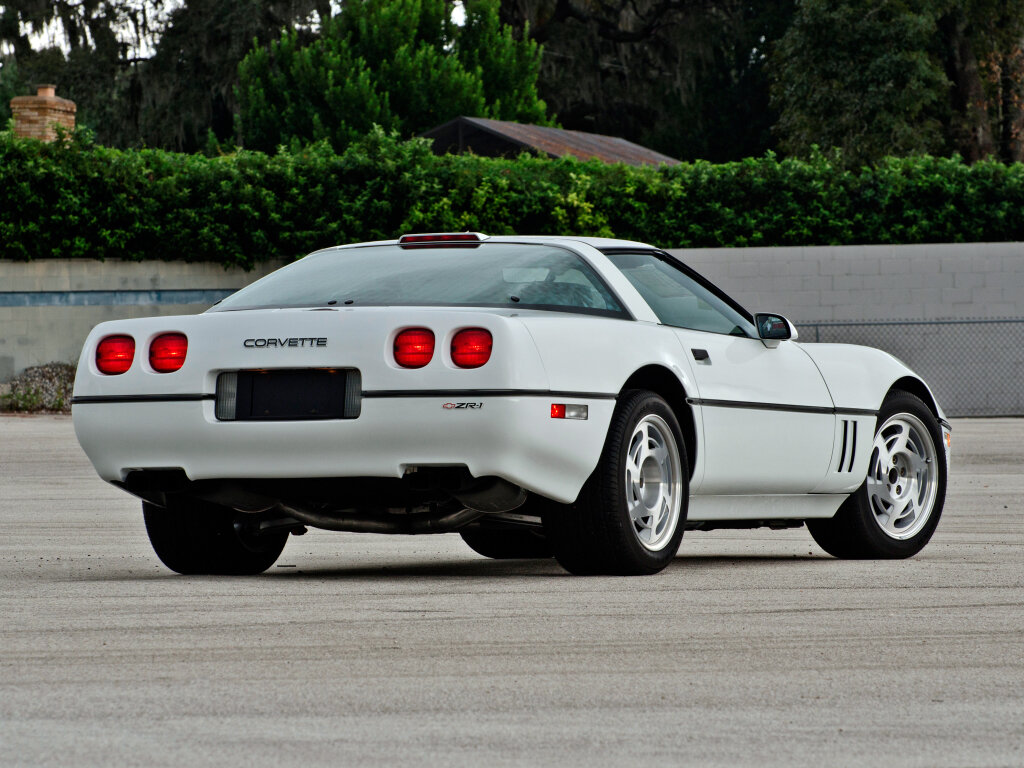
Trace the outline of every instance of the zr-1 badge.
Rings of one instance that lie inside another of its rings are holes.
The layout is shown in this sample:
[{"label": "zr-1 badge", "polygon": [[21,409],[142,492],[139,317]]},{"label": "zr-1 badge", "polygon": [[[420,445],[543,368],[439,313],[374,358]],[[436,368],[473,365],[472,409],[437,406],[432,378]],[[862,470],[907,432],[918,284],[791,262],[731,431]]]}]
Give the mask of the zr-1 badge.
[{"label": "zr-1 badge", "polygon": [[458,403],[448,402],[443,404],[443,409],[479,409],[483,407],[483,402],[460,402]]}]

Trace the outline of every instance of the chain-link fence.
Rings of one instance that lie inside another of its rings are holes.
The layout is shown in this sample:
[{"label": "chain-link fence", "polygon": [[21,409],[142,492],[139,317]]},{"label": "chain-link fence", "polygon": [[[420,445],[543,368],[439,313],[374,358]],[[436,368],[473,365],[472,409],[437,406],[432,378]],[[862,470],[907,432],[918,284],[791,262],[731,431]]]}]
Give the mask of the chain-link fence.
[{"label": "chain-link fence", "polygon": [[972,319],[917,321],[841,321],[798,324],[800,341],[856,344],[874,347],[887,351],[906,363],[927,382],[948,416],[991,416],[1024,415],[1024,318]]}]

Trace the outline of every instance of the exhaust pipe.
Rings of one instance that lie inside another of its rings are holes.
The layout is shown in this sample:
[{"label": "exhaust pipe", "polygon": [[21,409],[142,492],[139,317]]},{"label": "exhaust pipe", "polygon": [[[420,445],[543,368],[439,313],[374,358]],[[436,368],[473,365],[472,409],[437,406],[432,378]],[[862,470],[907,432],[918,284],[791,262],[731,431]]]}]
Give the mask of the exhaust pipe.
[{"label": "exhaust pipe", "polygon": [[[485,513],[478,510],[465,509],[440,515],[371,513],[357,514],[352,510],[341,510],[337,512],[320,512],[280,503],[273,508],[275,512],[312,527],[335,531],[398,534],[442,533],[455,531],[482,517]],[[280,527],[281,520],[268,521],[268,527]]]}]

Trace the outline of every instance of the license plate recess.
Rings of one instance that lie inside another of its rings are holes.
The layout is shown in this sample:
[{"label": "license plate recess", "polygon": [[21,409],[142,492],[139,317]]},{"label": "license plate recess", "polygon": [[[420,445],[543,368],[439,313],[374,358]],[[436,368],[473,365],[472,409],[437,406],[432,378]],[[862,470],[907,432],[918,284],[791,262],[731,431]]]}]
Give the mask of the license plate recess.
[{"label": "license plate recess", "polygon": [[291,369],[247,370],[224,372],[218,376],[216,390],[216,416],[217,420],[260,421],[281,421],[351,419],[358,418],[361,406],[361,378],[358,370],[346,368],[318,368],[314,369]]}]

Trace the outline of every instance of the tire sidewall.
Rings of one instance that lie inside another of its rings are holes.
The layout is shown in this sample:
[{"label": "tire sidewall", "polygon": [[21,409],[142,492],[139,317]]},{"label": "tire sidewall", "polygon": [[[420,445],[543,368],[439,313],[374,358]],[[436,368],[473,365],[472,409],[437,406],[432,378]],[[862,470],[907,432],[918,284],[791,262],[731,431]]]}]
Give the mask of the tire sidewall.
[{"label": "tire sidewall", "polygon": [[[920,531],[910,538],[901,540],[895,539],[884,533],[877,522],[869,499],[866,480],[853,498],[855,509],[867,540],[883,556],[894,558],[910,557],[918,553],[930,540],[939,522],[944,505],[947,483],[947,467],[941,427],[932,411],[917,397],[908,393],[898,392],[887,397],[878,413],[875,430],[872,441],[876,438],[883,425],[893,416],[904,413],[914,416],[925,425],[935,451],[937,468],[936,485],[936,496],[930,516]],[[872,469],[869,462],[868,472]]]},{"label": "tire sidewall", "polygon": [[235,512],[202,500],[170,498],[166,507],[144,502],[143,509],[146,529],[155,552],[161,561],[170,569],[184,575],[218,574],[223,575],[252,575],[263,572],[277,560],[288,538],[288,533],[269,533],[254,541],[244,535],[234,526]]},{"label": "tire sidewall", "polygon": [[[644,570],[653,573],[661,570],[671,562],[677,554],[684,533],[688,507],[689,485],[689,463],[681,428],[674,413],[665,400],[653,392],[637,391],[621,401],[621,421],[615,422],[623,428],[609,438],[612,443],[605,452],[602,469],[605,481],[604,502],[622,530],[623,545],[627,547],[629,557]],[[680,508],[675,530],[666,545],[657,552],[643,546],[638,538],[626,504],[625,479],[628,451],[635,426],[647,415],[657,415],[668,425],[680,458]]]}]

